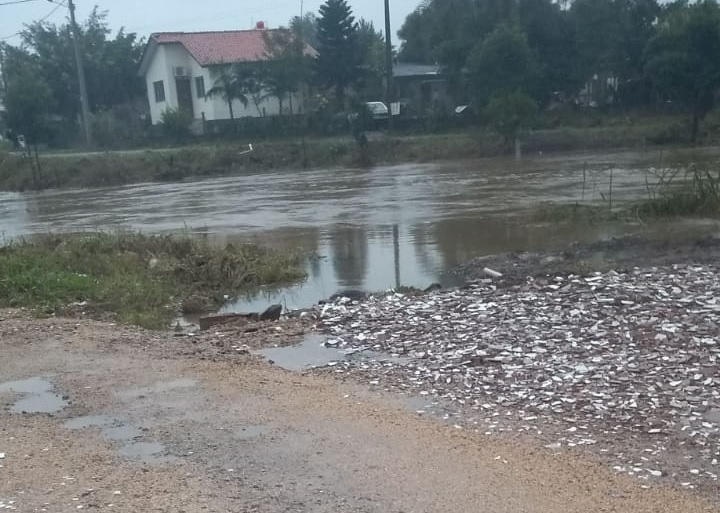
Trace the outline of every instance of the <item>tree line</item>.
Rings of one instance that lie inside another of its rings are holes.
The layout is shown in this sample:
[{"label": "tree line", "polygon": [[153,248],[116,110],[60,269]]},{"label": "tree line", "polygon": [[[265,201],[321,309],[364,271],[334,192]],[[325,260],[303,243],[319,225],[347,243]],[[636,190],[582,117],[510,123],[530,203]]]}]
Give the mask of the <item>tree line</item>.
[{"label": "tree line", "polygon": [[476,108],[509,125],[508,131],[512,132],[538,108],[542,108],[559,98],[576,99],[583,86],[593,79],[599,79],[603,92],[599,103],[612,103],[623,109],[673,102],[686,108],[692,116],[691,135],[693,141],[697,138],[701,121],[713,107],[720,83],[720,8],[716,0],[680,0],[664,3],[652,0],[425,0],[405,21],[399,33],[402,43],[399,60],[441,64],[446,72],[455,95],[473,102]]},{"label": "tree line", "polygon": [[[584,86],[593,80],[601,86],[599,103],[627,109],[673,103],[689,112],[691,139],[696,140],[702,120],[714,106],[720,83],[720,9],[717,0],[659,2],[655,0],[423,0],[402,24],[396,58],[402,62],[439,64],[454,100],[469,104],[509,139],[527,125],[537,111],[557,102],[575,102]],[[291,114],[299,110],[292,102],[298,91],[305,91],[306,110],[347,111],[356,103],[384,98],[384,35],[366,20],[356,20],[348,0],[326,0],[317,13],[293,18],[286,29],[267,32],[266,41],[268,59],[260,66],[235,65],[217,67],[208,95],[259,106],[264,96],[275,96]],[[6,109],[5,124],[11,129],[35,140],[69,146],[79,131],[79,98],[70,27],[39,22],[26,26],[18,46],[0,44],[1,92]],[[100,139],[130,141],[143,135],[141,114],[146,112],[145,83],[136,75],[146,41],[122,30],[113,35],[108,27],[106,13],[95,10],[80,26],[81,48],[85,65],[94,130]],[[308,53],[306,43],[316,51]]]}]

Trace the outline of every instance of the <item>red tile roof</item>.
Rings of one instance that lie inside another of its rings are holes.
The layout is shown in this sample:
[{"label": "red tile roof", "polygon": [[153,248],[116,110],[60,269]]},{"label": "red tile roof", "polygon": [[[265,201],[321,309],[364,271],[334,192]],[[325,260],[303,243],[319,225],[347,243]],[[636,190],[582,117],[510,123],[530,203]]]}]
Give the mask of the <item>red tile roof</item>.
[{"label": "red tile roof", "polygon": [[[252,62],[266,59],[265,41],[263,35],[271,30],[265,29],[210,32],[176,32],[156,33],[151,35],[151,39],[160,44],[173,43],[181,43],[201,66],[225,63]],[[307,52],[314,54],[314,50],[308,47]]]}]

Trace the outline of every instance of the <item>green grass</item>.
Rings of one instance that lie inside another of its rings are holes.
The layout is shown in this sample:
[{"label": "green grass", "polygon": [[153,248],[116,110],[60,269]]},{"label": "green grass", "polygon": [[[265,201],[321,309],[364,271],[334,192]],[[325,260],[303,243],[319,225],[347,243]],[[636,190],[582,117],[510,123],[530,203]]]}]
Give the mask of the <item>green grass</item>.
[{"label": "green grass", "polygon": [[41,314],[73,315],[82,312],[96,318],[113,318],[120,322],[156,329],[167,327],[180,311],[198,313],[219,308],[226,300],[225,296],[233,298],[266,285],[285,285],[304,279],[303,254],[273,251],[251,244],[216,247],[187,236],[147,235],[136,233],[96,233],[68,235],[46,235],[0,247],[0,307],[29,307]]}]

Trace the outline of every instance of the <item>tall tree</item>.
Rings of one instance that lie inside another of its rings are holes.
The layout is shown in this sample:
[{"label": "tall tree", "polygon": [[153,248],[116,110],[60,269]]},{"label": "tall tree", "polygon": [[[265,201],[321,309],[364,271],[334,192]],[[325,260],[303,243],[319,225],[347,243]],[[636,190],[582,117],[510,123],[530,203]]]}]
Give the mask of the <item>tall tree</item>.
[{"label": "tall tree", "polygon": [[501,24],[473,49],[467,63],[467,67],[475,93],[476,105],[485,107],[485,111],[497,130],[503,136],[506,146],[514,141],[519,152],[519,143],[518,138],[520,131],[526,128],[537,108],[537,104],[531,93],[538,94],[537,88],[538,66],[533,53],[528,44],[526,36],[517,26]]},{"label": "tall tree", "polygon": [[714,106],[716,96],[720,88],[720,7],[715,0],[701,0],[682,9],[674,5],[661,22],[657,35],[648,43],[646,72],[657,88],[666,98],[686,104],[692,112],[691,138],[694,143],[698,138],[700,122]]},{"label": "tall tree", "polygon": [[575,34],[567,10],[552,0],[425,0],[406,20],[399,32],[399,36],[403,40],[398,59],[408,62],[441,64],[455,94],[464,95],[465,66],[473,50],[494,30],[501,25],[517,25],[527,36],[528,44],[535,54],[535,58],[542,73],[535,85],[544,91],[536,96],[548,99],[553,91],[576,91],[581,81],[574,69],[576,58]]},{"label": "tall tree", "polygon": [[512,92],[520,90],[526,93],[531,93],[535,88],[534,84],[538,75],[538,67],[532,51],[529,46],[526,37],[517,26],[502,24],[483,40],[478,43],[468,58],[466,66],[478,104],[483,105],[493,96]]},{"label": "tall tree", "polygon": [[385,76],[386,63],[385,48],[385,40],[382,32],[376,30],[372,22],[361,18],[358,23],[358,50],[360,57],[360,68],[361,72],[358,83],[358,88],[362,96],[369,100],[374,100],[383,96],[383,80]]},{"label": "tall tree", "polygon": [[[138,40],[134,33],[126,33],[122,28],[112,39],[107,24],[107,13],[98,11],[96,7],[80,27],[80,35],[91,110],[98,111],[144,96],[144,83],[136,74],[143,50],[143,42]],[[79,110],[78,98],[79,94],[71,33],[68,25],[58,26],[41,22],[29,24],[22,34],[23,48],[30,54],[36,56],[46,82],[51,86],[58,114],[67,118],[75,118]]]},{"label": "tall tree", "polygon": [[9,128],[19,135],[23,134],[28,143],[35,146],[39,143],[47,142],[50,137],[50,120],[53,104],[51,87],[43,77],[42,70],[37,59],[28,59],[16,49],[6,48],[4,54],[3,76],[4,80],[4,100],[6,107],[5,120]]},{"label": "tall tree", "polygon": [[273,31],[269,31],[264,35],[267,60],[263,66],[263,74],[265,87],[271,95],[278,99],[281,113],[283,112],[283,105],[286,98],[290,101],[290,114],[293,114],[292,98],[301,88],[303,84],[308,78],[310,67],[308,60],[311,51],[306,45],[300,34],[291,29],[280,29]]},{"label": "tall tree", "polygon": [[318,20],[316,14],[309,12],[304,14],[302,18],[295,16],[290,22],[289,27],[292,32],[298,35],[298,37],[313,49],[317,49],[319,44],[317,36],[318,32]]},{"label": "tall tree", "polygon": [[316,67],[317,79],[322,85],[334,89],[338,101],[342,103],[347,88],[355,82],[359,76],[360,58],[357,41],[358,27],[351,9],[345,0],[327,0],[320,8],[320,17],[318,21],[318,54],[316,60]]}]

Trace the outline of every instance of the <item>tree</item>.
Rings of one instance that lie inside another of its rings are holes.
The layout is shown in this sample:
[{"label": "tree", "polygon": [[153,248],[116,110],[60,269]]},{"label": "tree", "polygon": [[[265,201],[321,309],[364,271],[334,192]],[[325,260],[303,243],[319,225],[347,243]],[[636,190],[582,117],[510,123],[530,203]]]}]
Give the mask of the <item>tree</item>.
[{"label": "tree", "polygon": [[292,32],[313,49],[317,49],[319,44],[317,36],[318,30],[318,20],[315,14],[310,12],[304,14],[302,18],[298,16],[294,17],[290,22],[289,27]]},{"label": "tree", "polygon": [[496,94],[490,100],[487,106],[486,111],[498,133],[503,136],[505,145],[508,146],[514,142],[519,150],[518,142],[518,138],[521,132],[527,129],[537,111],[537,104],[530,96],[518,90],[516,91]]},{"label": "tree", "polygon": [[468,58],[466,65],[475,96],[479,105],[484,105],[492,96],[517,91],[527,93],[534,90],[534,84],[537,74],[537,64],[525,36],[517,26],[502,24],[483,40],[478,43]]},{"label": "tree", "polygon": [[358,51],[357,38],[358,28],[351,9],[345,0],[327,0],[320,8],[320,17],[318,21],[318,54],[316,60],[316,67],[317,79],[322,85],[334,89],[338,101],[342,102],[344,98],[346,89],[358,79],[359,75],[360,56]]},{"label": "tree", "polygon": [[29,144],[35,146],[39,143],[46,142],[50,137],[50,117],[53,105],[52,90],[42,75],[42,71],[37,60],[28,59],[21,53],[11,48],[6,50],[4,57],[3,75],[5,88],[4,95],[4,100],[6,108],[5,120],[10,129],[16,133],[23,135]]},{"label": "tree", "polygon": [[[615,78],[622,87],[643,81],[644,53],[645,47],[656,31],[656,22],[661,10],[657,0],[575,0],[572,4],[569,14],[574,27],[577,52],[575,59],[575,75],[585,81],[595,75]],[[635,97],[635,102],[642,99]]]},{"label": "tree", "polygon": [[647,60],[645,70],[658,91],[662,93],[666,99],[678,101],[688,106],[692,114],[691,139],[694,143],[698,137],[700,122],[713,107],[716,95],[720,87],[720,7],[714,0],[701,0],[684,8],[673,7],[666,17],[662,20],[657,34],[648,44],[646,56]]},{"label": "tree", "polygon": [[219,97],[228,104],[229,110],[231,120],[235,119],[233,105],[234,101],[240,101],[244,107],[248,107],[249,101],[247,93],[247,84],[244,80],[245,75],[242,70],[236,65],[218,65],[212,71],[214,78],[213,87],[206,92],[206,97],[210,98],[215,97]]},{"label": "tree", "polygon": [[453,91],[459,99],[466,94],[464,88],[466,65],[471,54],[489,35],[501,25],[516,26],[527,38],[527,44],[533,52],[537,75],[533,93],[538,99],[547,100],[554,91],[564,91],[574,94],[586,77],[579,78],[575,68],[577,57],[574,31],[568,11],[552,0],[426,0],[412,13],[408,16],[399,32],[402,43],[399,55],[400,60],[427,64],[440,63]]},{"label": "tree", "polygon": [[[88,99],[92,111],[98,111],[142,97],[145,93],[144,82],[136,75],[144,45],[134,33],[126,33],[122,28],[114,38],[110,38],[110,31],[107,26],[107,13],[98,11],[96,7],[80,28],[81,45],[88,89]],[[61,26],[40,22],[29,24],[22,34],[23,47],[37,59],[46,81],[52,88],[56,106],[63,117],[75,119],[79,111],[78,97],[79,93],[70,27],[66,25]]]},{"label": "tree", "polygon": [[360,69],[361,73],[358,82],[358,87],[361,91],[361,94],[369,100],[375,100],[383,95],[383,80],[385,76],[386,63],[385,56],[385,40],[382,32],[375,30],[373,23],[364,19],[360,19],[358,23],[358,50],[360,58]]},{"label": "tree", "polygon": [[283,105],[285,98],[289,98],[290,104],[290,114],[293,114],[292,98],[300,89],[307,78],[310,66],[307,61],[309,53],[303,40],[298,34],[288,29],[280,29],[264,34],[267,60],[263,67],[263,84],[270,94],[278,99],[281,113],[283,112]]},{"label": "tree", "polygon": [[[94,112],[106,112],[117,106],[127,106],[141,103],[145,93],[144,82],[136,75],[143,48],[142,42],[137,40],[136,36],[120,30],[112,39],[106,21],[106,14],[95,9],[80,27],[81,48],[87,82],[90,108]],[[51,93],[51,116],[54,125],[62,125],[62,130],[54,130],[55,139],[49,142],[54,144],[71,142],[78,128],[79,92],[71,32],[68,25],[59,26],[41,22],[28,24],[22,34],[22,44],[18,47],[6,46],[6,52],[11,52],[16,60],[21,60],[32,66]],[[4,74],[8,80],[14,71],[13,67],[5,66]],[[134,111],[139,114],[140,107],[135,107]]]}]

